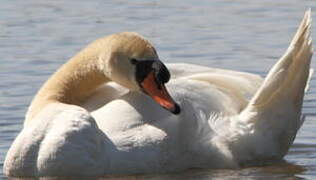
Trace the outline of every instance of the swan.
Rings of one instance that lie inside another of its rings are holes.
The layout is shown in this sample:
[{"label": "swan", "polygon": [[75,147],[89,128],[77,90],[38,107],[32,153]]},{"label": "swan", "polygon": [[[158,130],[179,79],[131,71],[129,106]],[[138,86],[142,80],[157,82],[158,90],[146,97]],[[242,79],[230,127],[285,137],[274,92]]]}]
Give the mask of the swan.
[{"label": "swan", "polygon": [[287,152],[304,120],[301,114],[303,98],[311,75],[310,64],[312,53],[312,44],[310,36],[311,18],[310,9],[305,15],[288,49],[273,67],[264,79],[254,74],[206,67],[190,64],[162,64],[153,46],[139,34],[128,32],[115,34],[95,41],[72,58],[50,77],[34,98],[28,110],[23,128],[12,144],[6,156],[3,171],[7,176],[96,176],[108,174],[161,173],[179,171],[191,168],[236,168],[281,160]]}]

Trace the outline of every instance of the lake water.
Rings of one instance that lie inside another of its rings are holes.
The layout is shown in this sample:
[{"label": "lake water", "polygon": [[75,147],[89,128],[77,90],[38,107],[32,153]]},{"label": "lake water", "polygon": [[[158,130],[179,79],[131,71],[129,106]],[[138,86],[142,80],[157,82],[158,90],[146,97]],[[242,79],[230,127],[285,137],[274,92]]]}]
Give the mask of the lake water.
[{"label": "lake water", "polygon": [[[120,0],[113,1],[95,0],[87,1],[83,0],[71,1],[57,0],[53,1],[23,0],[2,0],[0,7],[0,179],[4,178],[2,168],[5,155],[12,142],[22,127],[25,112],[33,96],[45,80],[63,63],[91,41],[112,33],[124,31],[136,31],[148,38],[156,47],[161,59],[165,62],[188,62],[213,67],[231,69],[256,73],[264,76],[270,68],[283,53],[287,47],[306,9],[310,7],[316,10],[316,0],[295,0],[279,1],[271,0],[257,1],[241,0],[237,1],[229,0],[197,1],[191,0],[183,1],[179,0],[161,1],[133,0],[134,1]],[[311,88],[305,98],[303,112],[307,115],[306,122],[300,130],[294,143],[283,162],[264,167],[255,167],[236,170],[202,170],[196,169],[178,173],[162,175],[148,175],[113,177],[103,177],[103,179],[111,178],[120,179],[262,179],[316,179],[316,79],[312,80]],[[316,30],[313,35],[316,40]],[[314,60],[312,67],[316,68]],[[313,16],[316,20],[316,11]]]}]

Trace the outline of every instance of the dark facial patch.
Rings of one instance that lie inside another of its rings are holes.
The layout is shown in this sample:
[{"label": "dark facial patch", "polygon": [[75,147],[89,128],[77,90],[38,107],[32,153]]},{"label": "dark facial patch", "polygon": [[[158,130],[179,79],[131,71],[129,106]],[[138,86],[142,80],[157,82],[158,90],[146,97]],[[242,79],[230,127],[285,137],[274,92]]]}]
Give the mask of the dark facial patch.
[{"label": "dark facial patch", "polygon": [[140,84],[147,76],[152,70],[152,68],[153,60],[149,60],[143,61],[136,60],[137,63],[135,63],[136,69],[135,73],[136,81]]},{"label": "dark facial patch", "polygon": [[136,65],[138,62],[138,60],[137,60],[133,58],[133,59],[130,60],[132,64]]},{"label": "dark facial patch", "polygon": [[157,85],[163,84],[168,82],[170,78],[170,74],[168,70],[164,64],[161,61],[157,60],[147,60],[141,61],[134,59],[132,59],[131,62],[136,66],[136,70],[135,74],[136,80],[139,84],[145,79],[150,72],[154,71]]}]

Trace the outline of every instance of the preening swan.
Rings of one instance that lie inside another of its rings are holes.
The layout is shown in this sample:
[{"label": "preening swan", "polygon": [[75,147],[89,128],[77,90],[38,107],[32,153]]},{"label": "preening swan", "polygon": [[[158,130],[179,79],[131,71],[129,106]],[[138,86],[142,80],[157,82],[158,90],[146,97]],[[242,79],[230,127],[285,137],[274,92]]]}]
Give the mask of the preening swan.
[{"label": "preening swan", "polygon": [[190,168],[233,168],[279,160],[286,154],[302,123],[301,111],[305,88],[308,83],[312,53],[312,44],[310,36],[311,20],[311,12],[307,11],[289,47],[285,53],[272,68],[265,79],[253,74],[205,67],[189,64],[170,64],[165,66],[160,60],[153,46],[146,40],[136,33],[125,32],[116,34],[97,40],[84,49],[66,63],[44,84],[35,97],[28,110],[23,129],[12,144],[6,156],[4,167],[4,173],[9,176],[96,176],[108,174],[147,173],[160,173],[184,170]]}]

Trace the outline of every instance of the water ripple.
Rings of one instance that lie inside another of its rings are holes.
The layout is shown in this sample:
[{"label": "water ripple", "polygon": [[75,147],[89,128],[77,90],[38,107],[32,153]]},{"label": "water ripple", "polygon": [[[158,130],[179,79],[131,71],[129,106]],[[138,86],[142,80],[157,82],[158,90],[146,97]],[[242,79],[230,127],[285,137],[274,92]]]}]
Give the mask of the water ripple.
[{"label": "water ripple", "polygon": [[[306,7],[316,7],[316,1],[301,0],[277,1],[272,0],[260,1],[254,1],[242,0],[238,1],[218,0],[211,1],[203,0],[198,3],[192,0],[186,1],[147,1],[143,0],[133,1],[120,0],[116,1],[103,1],[99,0],[89,1],[80,0],[76,1],[39,1],[35,0],[21,1],[14,1],[4,0],[0,7],[0,53],[1,57],[0,78],[0,167],[2,169],[5,154],[16,135],[22,129],[24,117],[27,107],[36,92],[45,80],[62,64],[88,43],[107,34],[124,31],[137,31],[150,39],[157,48],[161,58],[166,62],[190,62],[220,68],[232,69],[254,73],[265,76],[267,72],[285,50]],[[316,165],[316,146],[315,142],[316,114],[316,80],[314,75],[311,84],[310,89],[305,98],[303,113],[307,116],[306,120],[288,154],[285,159],[291,164],[280,164],[264,167],[247,168],[239,170],[190,170],[186,172],[166,175],[148,175],[116,177],[106,177],[117,179],[181,179],[185,178],[200,179],[295,179],[309,178],[315,179]],[[4,175],[0,169],[0,179]],[[315,67],[316,60],[311,65]]]}]

